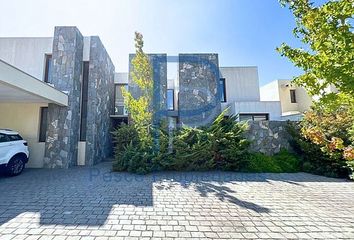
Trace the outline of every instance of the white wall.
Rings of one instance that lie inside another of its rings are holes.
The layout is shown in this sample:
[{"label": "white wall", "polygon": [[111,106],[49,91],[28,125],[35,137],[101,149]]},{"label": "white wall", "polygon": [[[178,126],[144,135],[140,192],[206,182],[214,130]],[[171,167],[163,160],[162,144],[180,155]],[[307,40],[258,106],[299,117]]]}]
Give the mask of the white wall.
[{"label": "white wall", "polygon": [[129,80],[129,76],[127,72],[116,72],[114,78],[114,83],[117,84],[128,84]]},{"label": "white wall", "polygon": [[220,67],[220,78],[225,78],[226,92],[226,100],[227,100],[226,104],[238,101],[259,101],[260,99],[258,71],[257,67]]},{"label": "white wall", "polygon": [[[261,98],[262,101],[281,101],[281,107],[283,115],[288,112],[297,112],[302,113],[305,111],[309,110],[312,103],[312,99],[307,93],[305,89],[301,87],[299,87],[294,84],[289,80],[276,80],[272,82],[265,85],[260,88]],[[291,103],[290,90],[295,90],[296,99],[297,103]]]},{"label": "white wall", "polygon": [[268,113],[269,115],[269,120],[282,120],[281,117],[281,109],[280,102],[278,101],[250,101],[248,102],[236,102],[233,104],[233,108],[230,110],[234,113],[232,114],[245,113]]},{"label": "white wall", "polygon": [[29,161],[27,167],[39,168],[43,167],[43,162],[45,147],[45,142],[39,142],[40,109],[40,107],[44,107],[48,104],[32,103],[0,103],[0,128],[7,128],[12,129],[20,133],[20,134],[28,143],[30,155]]},{"label": "white wall", "polygon": [[277,80],[275,80],[265,85],[260,88],[260,97],[261,101],[280,101],[279,92],[279,84]]},{"label": "white wall", "polygon": [[45,59],[45,54],[52,54],[52,48],[53,38],[49,37],[47,38],[0,38],[0,59],[1,59],[10,64],[35,77],[38,79],[43,80],[44,73]]}]

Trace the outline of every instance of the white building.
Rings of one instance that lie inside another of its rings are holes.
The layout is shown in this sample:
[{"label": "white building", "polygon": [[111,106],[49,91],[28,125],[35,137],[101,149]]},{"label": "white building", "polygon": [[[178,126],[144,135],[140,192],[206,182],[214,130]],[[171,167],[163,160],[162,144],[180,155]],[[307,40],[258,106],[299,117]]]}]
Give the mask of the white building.
[{"label": "white building", "polygon": [[299,87],[294,84],[289,80],[275,80],[265,85],[260,88],[261,100],[264,101],[279,101],[281,105],[281,120],[298,120],[302,118],[304,112],[310,109],[313,100],[308,94],[304,88]]}]

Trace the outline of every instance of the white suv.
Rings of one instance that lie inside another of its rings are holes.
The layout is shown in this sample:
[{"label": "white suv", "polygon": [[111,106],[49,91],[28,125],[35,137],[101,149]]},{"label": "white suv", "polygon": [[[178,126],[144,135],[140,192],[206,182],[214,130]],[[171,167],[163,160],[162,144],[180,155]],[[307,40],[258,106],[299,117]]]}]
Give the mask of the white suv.
[{"label": "white suv", "polygon": [[13,176],[19,175],[23,170],[27,161],[28,163],[29,153],[27,143],[17,132],[7,129],[0,129],[0,166],[5,167],[6,172],[10,175]]}]

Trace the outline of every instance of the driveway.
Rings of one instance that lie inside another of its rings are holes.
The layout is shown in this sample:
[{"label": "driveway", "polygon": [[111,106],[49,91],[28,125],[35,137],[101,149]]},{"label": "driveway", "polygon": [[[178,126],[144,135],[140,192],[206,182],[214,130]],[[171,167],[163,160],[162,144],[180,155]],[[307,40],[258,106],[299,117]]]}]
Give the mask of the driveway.
[{"label": "driveway", "polygon": [[143,176],[124,173],[110,173],[110,163],[103,163],[93,167],[77,167],[66,170],[54,169],[26,169],[22,175],[12,178],[0,177],[0,239],[156,239],[199,239],[242,239],[246,238],[275,239],[293,238],[354,239],[354,182],[317,176],[303,173],[291,174],[252,174],[221,172],[164,172]]}]

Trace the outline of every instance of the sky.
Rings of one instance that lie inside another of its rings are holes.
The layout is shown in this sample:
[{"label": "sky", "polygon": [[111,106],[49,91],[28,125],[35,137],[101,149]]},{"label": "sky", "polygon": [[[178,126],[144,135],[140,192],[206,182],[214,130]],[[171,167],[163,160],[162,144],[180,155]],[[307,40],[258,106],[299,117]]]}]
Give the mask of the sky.
[{"label": "sky", "polygon": [[134,52],[134,32],[138,31],[143,34],[145,43],[144,51],[151,53],[166,53],[171,56],[180,53],[219,53],[219,66],[258,66],[260,86],[276,79],[290,79],[301,73],[290,61],[279,55],[275,48],[284,42],[296,47],[300,45],[299,41],[293,37],[292,30],[295,25],[294,18],[289,10],[281,7],[277,0],[88,0],[0,0],[0,37],[44,37],[53,36],[54,26],[77,26],[84,36],[98,35],[102,41],[113,61],[117,72],[124,72],[128,70],[128,54]]}]

